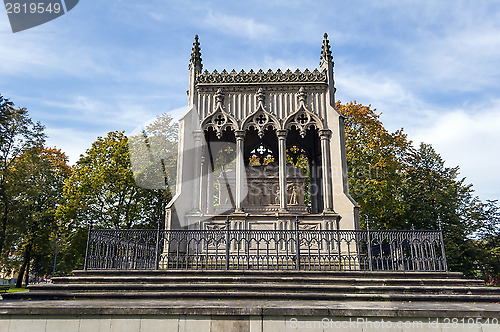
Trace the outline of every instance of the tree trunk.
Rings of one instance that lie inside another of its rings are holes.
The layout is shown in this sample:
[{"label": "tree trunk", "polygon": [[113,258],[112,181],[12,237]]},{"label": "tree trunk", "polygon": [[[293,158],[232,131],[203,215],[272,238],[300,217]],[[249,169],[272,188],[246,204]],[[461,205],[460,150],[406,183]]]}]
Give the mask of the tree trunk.
[{"label": "tree trunk", "polygon": [[6,201],[4,201],[4,209],[1,221],[0,232],[0,255],[3,253],[5,244],[6,232],[8,216],[8,205]]},{"label": "tree trunk", "polygon": [[23,262],[17,279],[16,288],[20,288],[22,287],[23,277],[27,271],[29,275],[29,265],[31,250],[32,243],[30,241],[27,246],[26,249]]},{"label": "tree trunk", "polygon": [[30,258],[27,262],[27,264],[25,272],[25,286],[28,286],[29,282],[30,272]]},{"label": "tree trunk", "polygon": [[19,272],[16,284],[16,288],[21,288],[22,286],[22,282],[24,275],[24,274],[26,267],[24,260],[23,263]]}]

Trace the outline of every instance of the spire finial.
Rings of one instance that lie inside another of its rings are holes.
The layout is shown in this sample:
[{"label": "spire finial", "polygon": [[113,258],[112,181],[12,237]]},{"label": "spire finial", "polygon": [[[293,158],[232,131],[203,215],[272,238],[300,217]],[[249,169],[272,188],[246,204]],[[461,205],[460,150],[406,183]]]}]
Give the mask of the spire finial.
[{"label": "spire finial", "polygon": [[321,54],[321,58],[320,56],[321,62],[326,61],[328,62],[332,60],[332,52],[331,52],[327,33],[325,33],[324,36]]},{"label": "spire finial", "polygon": [[217,104],[217,107],[219,107],[219,105],[222,105],[224,101],[224,96],[221,89],[219,87],[216,92],[214,97]]},{"label": "spire finial", "polygon": [[263,104],[265,100],[265,95],[262,89],[263,88],[259,88],[256,94],[256,97],[259,104]]},{"label": "spire finial", "polygon": [[198,40],[198,35],[195,35],[195,40],[193,44],[190,62],[190,67],[192,66],[200,71],[202,70],[202,64],[201,51],[200,44]]},{"label": "spire finial", "polygon": [[307,94],[303,86],[301,86],[297,94],[297,97],[300,105],[305,104],[307,101]]}]

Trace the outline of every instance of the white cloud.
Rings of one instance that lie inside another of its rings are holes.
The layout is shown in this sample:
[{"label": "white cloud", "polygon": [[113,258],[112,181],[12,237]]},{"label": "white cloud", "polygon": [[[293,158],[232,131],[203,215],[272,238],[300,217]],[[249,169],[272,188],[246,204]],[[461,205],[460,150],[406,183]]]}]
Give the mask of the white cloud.
[{"label": "white cloud", "polygon": [[478,195],[483,199],[493,199],[500,198],[500,173],[498,169],[500,162],[500,99],[494,100],[486,100],[467,108],[432,104],[407,89],[408,83],[396,77],[391,77],[389,73],[380,72],[370,73],[366,69],[344,66],[336,76],[338,92],[337,99],[341,99],[344,103],[355,100],[363,104],[372,104],[372,107],[383,113],[381,118],[386,128],[393,130],[403,127],[416,146],[422,142],[432,145],[445,160],[448,167],[460,166],[460,175],[467,178],[466,182],[473,184]]},{"label": "white cloud", "polygon": [[[128,134],[133,133],[134,129],[141,128],[145,124],[154,121],[155,117],[164,113],[170,114],[176,122],[187,110],[187,106],[172,110],[149,110],[145,106],[126,103],[115,105],[112,112],[109,104],[92,101],[85,97],[81,96],[76,96],[72,103],[59,103],[51,102],[51,106],[67,109],[65,127],[47,126],[46,131],[48,136],[47,145],[57,147],[67,154],[70,160],[70,164],[74,164],[79,158],[92,144],[98,136],[105,136],[109,131],[116,130],[125,130]],[[61,112],[54,112],[55,118],[61,118]],[[86,122],[91,124],[84,127],[81,124]],[[78,125],[69,126],[73,122],[77,123]]]},{"label": "white cloud", "polygon": [[377,112],[382,114],[381,118],[387,128],[392,131],[408,126],[416,126],[425,125],[428,120],[427,116],[434,113],[431,110],[435,108],[427,104],[411,91],[406,88],[405,82],[401,81],[398,77],[392,77],[390,72],[377,71],[372,73],[366,68],[352,66],[348,64],[344,64],[341,68],[337,70],[335,78],[337,90],[336,99],[345,103],[356,100],[359,103],[366,105],[372,104],[372,108],[377,109]]},{"label": "white cloud", "polygon": [[475,29],[464,31],[457,31],[445,37],[434,36],[421,42],[417,45],[408,45],[405,53],[413,70],[419,74],[415,77],[407,77],[408,81],[419,79],[423,87],[433,88],[437,86],[443,91],[477,91],[496,83],[500,76],[500,69],[497,65],[500,58],[500,29]]},{"label": "white cloud", "polygon": [[274,28],[268,25],[257,22],[253,19],[237,16],[228,15],[219,13],[214,13],[210,10],[204,21],[206,25],[219,31],[224,34],[239,36],[251,39],[254,39],[271,36],[275,34]]},{"label": "white cloud", "polygon": [[98,136],[106,135],[106,132],[90,132],[86,130],[80,130],[73,128],[61,128],[49,127],[45,129],[48,136],[47,146],[51,147],[55,147],[62,150],[68,156],[70,165],[74,165],[82,153],[83,155],[87,149],[89,149]]},{"label": "white cloud", "polygon": [[[50,101],[41,100],[41,103],[58,109],[47,117],[53,119],[61,119],[75,121],[79,123],[96,124],[102,125],[104,124],[111,125],[118,129],[121,128],[128,128],[143,123],[144,120],[165,112],[165,110],[159,109],[152,109],[142,102],[138,102],[127,96],[118,96],[110,97],[105,100],[97,100],[87,96],[77,95],[68,100]],[[144,96],[144,100],[148,100],[148,96]]]},{"label": "white cloud", "polygon": [[436,114],[430,119],[428,127],[410,129],[410,138],[417,144],[424,142],[432,145],[445,160],[448,167],[459,166],[463,177],[467,178],[466,182],[472,183],[482,199],[495,199],[500,198],[500,175],[498,166],[500,162],[500,114],[500,100],[497,100],[488,105],[483,105],[479,110],[467,110],[459,109],[443,114]]}]

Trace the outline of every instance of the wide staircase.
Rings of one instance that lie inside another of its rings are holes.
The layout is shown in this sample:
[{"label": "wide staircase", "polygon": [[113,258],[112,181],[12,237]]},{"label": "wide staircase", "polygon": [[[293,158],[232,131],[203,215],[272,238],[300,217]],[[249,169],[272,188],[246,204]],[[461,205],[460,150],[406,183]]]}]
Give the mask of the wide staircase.
[{"label": "wide staircase", "polygon": [[29,286],[29,292],[12,293],[4,294],[2,298],[10,300],[118,299],[186,299],[215,300],[219,299],[246,300],[287,300],[348,301],[356,300],[365,301],[426,301],[449,302],[500,302],[500,288],[485,286],[483,281],[464,279],[462,273],[448,272],[423,272],[351,271],[347,272],[331,271],[272,271],[212,270],[132,271],[115,271],[75,271],[73,276],[53,278],[53,284],[35,285]]}]

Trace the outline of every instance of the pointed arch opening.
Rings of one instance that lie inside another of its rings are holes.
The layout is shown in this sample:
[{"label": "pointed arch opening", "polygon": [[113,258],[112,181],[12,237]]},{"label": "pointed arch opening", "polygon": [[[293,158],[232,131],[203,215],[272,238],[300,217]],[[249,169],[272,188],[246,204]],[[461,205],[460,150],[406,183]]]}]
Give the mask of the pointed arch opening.
[{"label": "pointed arch opening", "polygon": [[[301,128],[292,124],[288,132],[286,146],[286,152],[287,164],[301,170],[302,174],[306,178],[303,188],[303,193],[297,193],[303,195],[304,203],[307,208],[309,213],[319,213],[323,210],[322,189],[321,155],[320,144],[318,133],[318,129],[313,125],[306,129],[304,133],[301,133]],[[293,204],[293,197],[291,197],[291,201]]]},{"label": "pointed arch opening", "polygon": [[235,179],[236,159],[237,155],[236,150],[236,140],[235,133],[230,126],[220,131],[210,125],[204,130],[207,147],[203,155],[205,162],[208,165],[207,174],[211,174],[207,182],[207,212],[210,213],[215,211],[219,212],[232,210],[235,206]]}]

